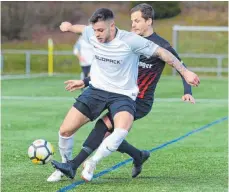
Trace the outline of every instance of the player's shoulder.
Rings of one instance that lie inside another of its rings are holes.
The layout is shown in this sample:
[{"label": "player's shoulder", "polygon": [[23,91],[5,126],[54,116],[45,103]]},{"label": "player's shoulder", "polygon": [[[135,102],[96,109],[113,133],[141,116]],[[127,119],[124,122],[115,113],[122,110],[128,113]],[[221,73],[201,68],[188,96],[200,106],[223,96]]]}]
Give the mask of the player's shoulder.
[{"label": "player's shoulder", "polygon": [[170,47],[171,46],[169,42],[165,39],[156,33],[155,32],[150,36],[147,38],[160,46],[164,48]]},{"label": "player's shoulder", "polygon": [[130,39],[138,37],[139,36],[135,34],[135,33],[124,30],[120,30],[119,28],[118,35],[120,40],[123,40]]},{"label": "player's shoulder", "polygon": [[119,41],[130,49],[132,50],[135,49],[140,48],[142,44],[144,44],[147,40],[148,42],[148,40],[132,32],[130,32],[123,30],[119,30],[118,35],[118,37]]},{"label": "player's shoulder", "polygon": [[133,50],[133,49],[137,49],[143,47],[147,42],[151,42],[149,40],[143,37],[138,35],[133,32],[129,32],[124,30],[121,30],[119,34],[119,40],[121,41]]}]

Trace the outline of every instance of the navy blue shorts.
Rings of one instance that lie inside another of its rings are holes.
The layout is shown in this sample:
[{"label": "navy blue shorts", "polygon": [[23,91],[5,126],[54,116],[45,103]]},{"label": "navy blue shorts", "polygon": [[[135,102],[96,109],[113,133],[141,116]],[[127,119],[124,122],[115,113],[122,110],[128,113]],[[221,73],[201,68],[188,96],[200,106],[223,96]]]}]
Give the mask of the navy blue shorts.
[{"label": "navy blue shorts", "polygon": [[[135,121],[144,117],[151,111],[153,103],[153,99],[151,100],[149,100],[137,98],[135,102],[136,106],[136,111],[134,115],[134,121]],[[112,116],[110,113],[105,114],[108,116],[114,128],[114,124]]]},{"label": "navy blue shorts", "polygon": [[136,120],[140,119],[144,117],[151,111],[153,103],[153,101],[149,101],[144,99],[137,98],[135,102],[136,104],[136,112],[134,116],[134,120]]},{"label": "navy blue shorts", "polygon": [[135,101],[130,98],[130,97],[123,95],[115,93],[113,93],[98,89],[95,88],[90,85],[76,100],[76,101],[73,106],[86,116],[92,121],[99,117],[102,112],[107,108],[112,118],[113,119],[116,113],[123,111],[127,111],[128,112],[134,116],[134,115],[136,111],[135,105]]}]

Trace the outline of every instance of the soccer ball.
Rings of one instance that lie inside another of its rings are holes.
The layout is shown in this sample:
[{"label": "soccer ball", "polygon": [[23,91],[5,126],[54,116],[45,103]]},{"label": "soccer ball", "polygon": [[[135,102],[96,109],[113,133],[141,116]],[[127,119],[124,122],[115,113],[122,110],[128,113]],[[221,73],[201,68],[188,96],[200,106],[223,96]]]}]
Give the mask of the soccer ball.
[{"label": "soccer ball", "polygon": [[51,143],[43,139],[39,139],[37,140],[36,140],[29,146],[28,151],[28,155],[33,164],[39,164],[43,164],[41,165],[48,163],[52,158],[54,153],[54,149]]}]

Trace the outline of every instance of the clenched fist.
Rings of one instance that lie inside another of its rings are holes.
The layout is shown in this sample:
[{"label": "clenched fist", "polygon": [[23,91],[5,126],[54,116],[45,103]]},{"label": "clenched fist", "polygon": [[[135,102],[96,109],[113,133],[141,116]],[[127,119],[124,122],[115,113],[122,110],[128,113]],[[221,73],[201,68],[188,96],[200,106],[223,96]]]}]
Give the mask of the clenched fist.
[{"label": "clenched fist", "polygon": [[65,32],[69,31],[72,26],[73,25],[69,22],[62,22],[60,26],[60,30],[63,32]]},{"label": "clenched fist", "polygon": [[198,76],[194,73],[188,70],[185,71],[183,76],[187,83],[192,86],[198,86],[200,84],[200,80]]}]

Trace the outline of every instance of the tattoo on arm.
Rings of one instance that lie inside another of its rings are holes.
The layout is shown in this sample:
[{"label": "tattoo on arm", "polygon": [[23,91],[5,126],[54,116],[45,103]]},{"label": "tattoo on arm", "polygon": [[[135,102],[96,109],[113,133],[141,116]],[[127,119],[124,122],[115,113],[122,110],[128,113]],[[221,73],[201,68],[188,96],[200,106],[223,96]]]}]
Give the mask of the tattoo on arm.
[{"label": "tattoo on arm", "polygon": [[155,56],[159,57],[159,58],[167,63],[173,67],[178,71],[179,71],[182,76],[183,76],[184,72],[187,70],[181,62],[171,53],[165,49],[161,47],[158,47],[155,52],[154,55]]}]

